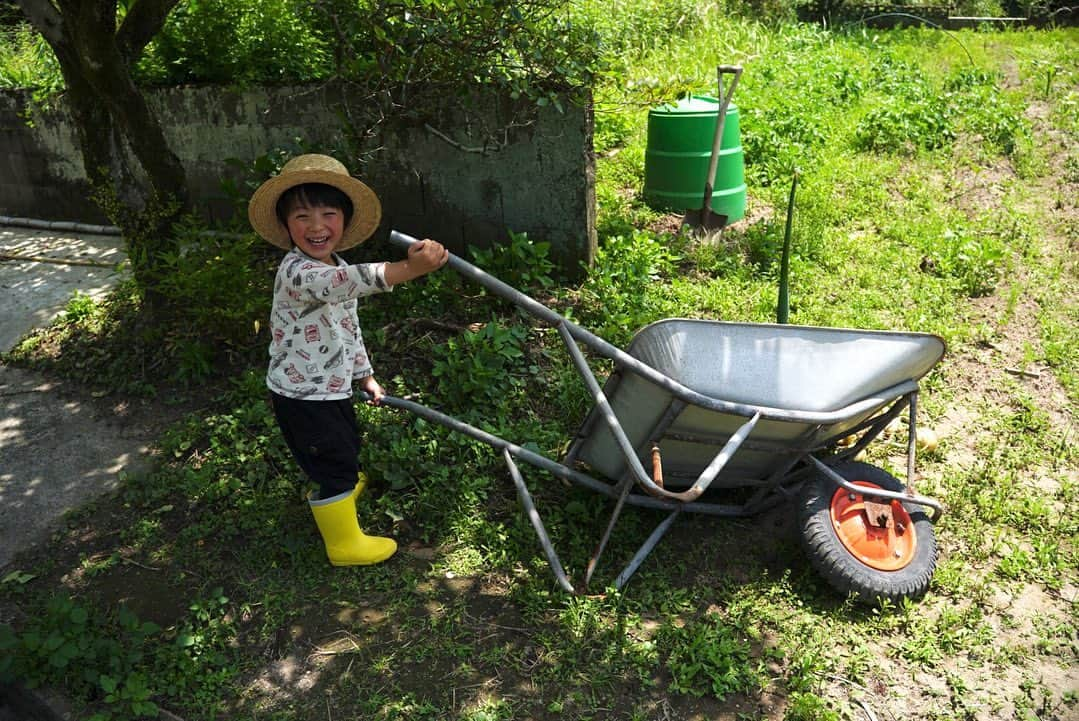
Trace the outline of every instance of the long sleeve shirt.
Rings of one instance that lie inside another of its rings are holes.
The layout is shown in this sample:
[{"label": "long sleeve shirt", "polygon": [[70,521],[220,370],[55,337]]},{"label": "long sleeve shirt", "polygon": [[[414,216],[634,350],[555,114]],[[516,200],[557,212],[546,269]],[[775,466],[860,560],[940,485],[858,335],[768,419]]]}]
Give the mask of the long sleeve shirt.
[{"label": "long sleeve shirt", "polygon": [[271,391],[290,398],[313,400],[331,400],[351,397],[353,380],[370,376],[373,372],[363,340],[357,313],[357,298],[393,289],[385,281],[385,263],[349,265],[334,254],[335,267],[311,258],[294,248],[284,258],[278,269],[275,281],[270,322],[271,339],[269,347],[270,359],[266,382]]}]

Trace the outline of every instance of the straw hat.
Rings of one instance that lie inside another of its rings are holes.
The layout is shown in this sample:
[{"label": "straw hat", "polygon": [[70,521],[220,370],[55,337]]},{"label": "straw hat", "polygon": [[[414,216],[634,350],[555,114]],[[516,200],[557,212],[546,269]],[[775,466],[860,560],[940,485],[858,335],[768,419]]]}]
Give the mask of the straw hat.
[{"label": "straw hat", "polygon": [[381,217],[380,201],[372,189],[358,179],[351,177],[346,167],[337,160],[329,156],[318,154],[306,154],[292,158],[282,168],[279,174],[265,181],[254,193],[249,202],[248,212],[250,224],[260,236],[274,245],[286,250],[291,249],[292,245],[287,229],[280,224],[276,212],[276,205],[283,192],[295,186],[307,183],[322,183],[338,188],[350,198],[353,205],[352,217],[335,250],[341,251],[354,246],[369,238],[378,227]]}]

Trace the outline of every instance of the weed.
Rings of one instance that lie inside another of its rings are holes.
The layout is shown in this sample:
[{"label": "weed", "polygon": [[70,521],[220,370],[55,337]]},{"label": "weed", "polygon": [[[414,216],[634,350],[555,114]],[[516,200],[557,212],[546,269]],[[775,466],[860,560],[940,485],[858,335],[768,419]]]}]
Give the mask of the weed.
[{"label": "weed", "polygon": [[221,634],[219,607],[227,601],[218,590],[207,605],[193,604],[191,618],[178,630],[163,630],[154,623],[143,622],[123,606],[105,615],[66,596],[55,596],[45,605],[43,615],[15,632],[10,626],[0,626],[0,678],[18,678],[31,687],[47,685],[65,689],[74,698],[100,708],[91,718],[98,720],[157,716],[156,700],[173,699],[183,704],[216,704],[216,690],[233,675],[223,654],[230,636]]},{"label": "weed", "polygon": [[811,693],[796,693],[790,697],[783,721],[839,721],[841,717],[837,711],[831,709],[825,700]]},{"label": "weed", "polygon": [[98,311],[98,307],[94,299],[90,296],[80,291],[76,290],[65,306],[63,313],[64,321],[76,324],[86,324]]},{"label": "weed", "polygon": [[509,232],[509,242],[486,250],[472,249],[474,263],[492,275],[514,287],[525,291],[550,288],[554,283],[551,274],[556,267],[549,257],[551,244],[544,242],[532,242],[525,233],[517,233]]},{"label": "weed", "polygon": [[664,311],[669,307],[669,297],[659,292],[661,280],[673,271],[679,259],[669,237],[658,237],[649,233],[635,231],[632,235],[609,237],[597,254],[596,264],[581,291],[584,309],[580,318],[594,329],[597,334],[611,342],[624,345],[632,334],[645,325],[665,315]]},{"label": "weed", "polygon": [[958,284],[960,291],[966,295],[974,297],[988,294],[994,289],[998,278],[1003,269],[1004,245],[1001,239],[991,234],[972,233],[967,231],[955,231],[950,229],[943,232],[937,253],[933,257],[934,265],[941,273],[954,279]]},{"label": "weed", "polygon": [[522,326],[504,327],[493,319],[475,332],[469,331],[447,341],[442,347],[433,349],[432,375],[438,380],[439,394],[451,409],[465,409],[479,405],[485,409],[505,408],[507,398],[523,387],[529,375],[538,372],[536,365],[527,363],[524,347],[529,331]]},{"label": "weed", "polygon": [[722,699],[734,693],[749,694],[760,691],[764,683],[763,669],[751,661],[752,649],[750,643],[736,628],[730,626],[718,614],[708,614],[701,620],[688,622],[684,625],[668,625],[661,630],[656,643],[666,658],[665,664],[672,676],[672,689],[679,692],[700,695],[708,693]]},{"label": "weed", "polygon": [[886,104],[870,110],[857,126],[855,132],[855,147],[860,149],[889,152],[912,152],[920,149],[933,150],[950,143],[955,138],[952,109],[938,99],[919,95],[913,98],[905,99],[905,103]]}]

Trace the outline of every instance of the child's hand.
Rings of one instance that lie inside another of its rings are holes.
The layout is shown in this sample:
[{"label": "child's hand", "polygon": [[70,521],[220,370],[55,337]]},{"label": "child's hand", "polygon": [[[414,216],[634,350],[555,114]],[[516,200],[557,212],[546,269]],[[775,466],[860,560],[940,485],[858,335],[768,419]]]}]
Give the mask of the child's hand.
[{"label": "child's hand", "polygon": [[417,272],[416,277],[429,273],[440,268],[448,262],[449,253],[441,244],[434,240],[424,239],[410,246],[407,252],[409,265]]},{"label": "child's hand", "polygon": [[385,394],[384,390],[376,380],[373,375],[362,378],[360,385],[360,389],[370,395],[371,399],[366,402],[372,405],[380,405],[381,399]]},{"label": "child's hand", "polygon": [[440,268],[448,262],[449,252],[439,243],[430,239],[426,239],[415,243],[408,248],[406,260],[386,264],[384,271],[385,280],[391,286],[417,278]]}]

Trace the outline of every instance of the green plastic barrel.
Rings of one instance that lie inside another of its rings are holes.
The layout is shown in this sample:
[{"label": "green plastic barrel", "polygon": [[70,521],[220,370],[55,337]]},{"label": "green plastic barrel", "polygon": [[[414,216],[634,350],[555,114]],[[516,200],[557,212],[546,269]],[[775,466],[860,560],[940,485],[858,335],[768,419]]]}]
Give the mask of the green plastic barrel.
[{"label": "green plastic barrel", "polygon": [[[682,212],[702,208],[705,183],[720,104],[714,97],[691,96],[649,111],[645,165],[644,198],[652,206],[658,209]],[[732,102],[728,107],[713,190],[711,208],[714,213],[727,215],[729,224],[745,216],[746,188],[744,180],[744,161],[740,138],[739,111]]]}]

